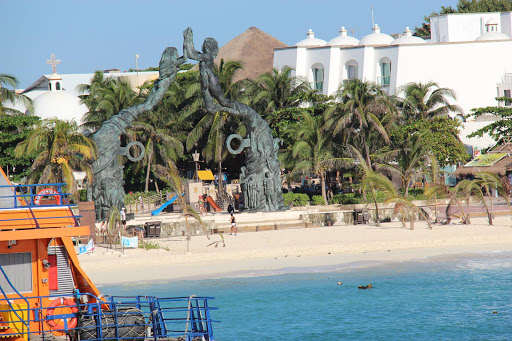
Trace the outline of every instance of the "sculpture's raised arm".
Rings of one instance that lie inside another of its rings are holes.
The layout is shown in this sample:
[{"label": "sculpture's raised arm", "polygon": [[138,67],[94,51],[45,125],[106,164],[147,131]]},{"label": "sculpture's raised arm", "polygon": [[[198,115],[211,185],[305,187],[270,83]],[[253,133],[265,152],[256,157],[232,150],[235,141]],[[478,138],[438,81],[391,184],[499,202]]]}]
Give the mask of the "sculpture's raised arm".
[{"label": "sculpture's raised arm", "polygon": [[[213,71],[214,60],[218,52],[218,42],[213,38],[206,38],[202,46],[202,53],[194,49],[192,28],[188,27],[184,32],[184,54],[192,59],[199,61],[199,69],[200,73],[202,94],[206,108],[211,114],[222,110],[233,114],[237,114],[236,106],[233,102],[225,98],[223,91],[220,85],[220,81]],[[220,106],[215,103],[214,99],[216,99],[220,105]],[[226,111],[222,109],[226,107]]]},{"label": "sculpture's raised arm", "polygon": [[145,103],[121,110],[118,114],[105,121],[97,132],[92,135],[92,138],[98,147],[98,156],[91,166],[94,174],[94,180],[92,193],[98,219],[105,219],[107,213],[113,207],[121,208],[124,204],[123,173],[124,166],[118,162],[118,155],[126,155],[125,147],[121,148],[119,136],[125,133],[127,128],[131,126],[132,122],[142,113],[152,110],[162,99],[165,95],[170,85],[174,80],[179,69],[178,66],[186,61],[186,57],[179,57],[177,49],[173,47],[167,47],[163,53],[159,65],[159,77],[149,95]]}]

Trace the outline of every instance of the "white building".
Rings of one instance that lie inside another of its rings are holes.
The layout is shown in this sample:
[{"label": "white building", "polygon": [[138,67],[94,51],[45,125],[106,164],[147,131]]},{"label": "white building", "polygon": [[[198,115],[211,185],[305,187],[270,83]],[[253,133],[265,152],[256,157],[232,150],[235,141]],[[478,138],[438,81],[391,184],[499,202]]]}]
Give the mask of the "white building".
[{"label": "white building", "polygon": [[[391,95],[395,94],[396,88],[410,82],[420,82],[435,81],[439,86],[453,89],[457,97],[457,103],[468,115],[472,108],[496,105],[496,96],[510,96],[512,88],[512,11],[503,13],[482,13],[452,14],[430,17],[432,38],[428,40],[412,36],[410,30],[406,27],[404,34],[396,39],[382,32],[376,24],[373,32],[359,40],[349,36],[343,26],[339,36],[327,41],[316,38],[311,30],[307,33],[307,38],[299,42],[295,46],[276,49],[274,56],[274,67],[280,69],[286,65],[293,67],[297,76],[307,79],[313,87],[327,95],[333,95],[347,79],[357,78],[378,83]],[[485,122],[467,122],[461,132],[461,138],[464,143],[484,148],[494,143],[490,138],[467,139],[465,135],[485,125]]]},{"label": "white building", "polygon": [[[55,117],[62,120],[74,120],[78,125],[82,124],[83,115],[88,112],[88,108],[81,103],[77,86],[81,84],[90,84],[95,73],[77,74],[57,74],[56,65],[60,63],[60,60],[56,60],[53,54],[52,58],[46,62],[52,65],[52,69],[53,73],[49,75],[44,75],[40,77],[24,90],[17,90],[33,100],[33,112],[27,111],[23,104],[18,102],[12,105],[14,109],[46,119]],[[134,91],[138,91],[137,87],[143,84],[147,81],[158,79],[159,71],[132,72],[123,72],[116,69],[104,71],[104,78],[108,77],[117,78],[128,83]]]}]

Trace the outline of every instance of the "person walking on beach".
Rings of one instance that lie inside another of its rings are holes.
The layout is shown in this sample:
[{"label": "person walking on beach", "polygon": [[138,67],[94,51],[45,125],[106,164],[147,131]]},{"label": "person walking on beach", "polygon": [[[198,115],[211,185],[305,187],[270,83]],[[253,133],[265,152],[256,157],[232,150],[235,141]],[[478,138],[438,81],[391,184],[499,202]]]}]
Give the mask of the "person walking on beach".
[{"label": "person walking on beach", "polygon": [[102,242],[106,242],[107,240],[107,226],[105,221],[102,221],[101,223],[100,230]]},{"label": "person walking on beach", "polygon": [[122,223],[124,229],[125,227],[126,229],[126,208],[124,207],[123,206],[120,212],[120,219]]},{"label": "person walking on beach", "polygon": [[237,235],[236,220],[233,214],[232,213],[230,219],[231,227],[231,231],[230,235],[232,235],[234,232],[235,237]]},{"label": "person walking on beach", "polygon": [[142,213],[144,210],[144,204],[142,196],[139,196],[139,201]]}]

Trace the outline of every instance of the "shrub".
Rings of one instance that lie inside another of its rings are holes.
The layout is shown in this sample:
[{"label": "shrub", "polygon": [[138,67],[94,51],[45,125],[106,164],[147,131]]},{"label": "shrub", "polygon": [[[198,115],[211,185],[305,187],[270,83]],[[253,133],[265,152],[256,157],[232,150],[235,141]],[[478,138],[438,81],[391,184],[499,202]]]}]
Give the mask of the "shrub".
[{"label": "shrub", "polygon": [[283,194],[285,205],[293,206],[297,207],[302,206],[304,206],[309,203],[309,197],[307,194],[299,193],[294,193],[291,192]]},{"label": "shrub", "polygon": [[357,193],[346,193],[342,194],[337,194],[332,197],[329,201],[330,204],[343,204],[341,205],[357,204],[362,202],[361,197],[361,195]]},{"label": "shrub", "polygon": [[81,202],[87,201],[87,189],[80,189],[82,190],[78,190],[79,197]]},{"label": "shrub", "polygon": [[167,247],[162,246],[156,242],[150,241],[147,242],[139,241],[139,248],[142,248],[146,250],[157,249],[163,249],[167,251],[169,251],[171,250]]},{"label": "shrub", "polygon": [[319,195],[313,195],[312,197],[311,204],[314,205],[324,205],[326,204],[323,198],[323,196]]}]

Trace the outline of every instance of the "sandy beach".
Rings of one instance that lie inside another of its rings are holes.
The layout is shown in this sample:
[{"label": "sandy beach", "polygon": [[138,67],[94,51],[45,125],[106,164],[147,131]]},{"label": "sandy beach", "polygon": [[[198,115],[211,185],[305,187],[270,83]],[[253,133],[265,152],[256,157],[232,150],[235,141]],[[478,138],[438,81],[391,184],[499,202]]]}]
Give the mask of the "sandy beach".
[{"label": "sandy beach", "polygon": [[399,222],[384,223],[379,227],[373,225],[339,226],[240,233],[236,236],[224,234],[224,246],[220,235],[206,236],[192,236],[189,246],[191,252],[187,253],[187,242],[185,237],[171,237],[151,240],[168,249],[125,249],[123,253],[98,246],[92,254],[79,255],[80,264],[97,285],[110,285],[141,281],[169,281],[199,278],[216,278],[226,276],[246,276],[262,274],[267,275],[295,271],[309,271],[338,266],[361,266],[383,262],[393,262],[426,259],[439,256],[498,251],[512,251],[512,219],[508,216],[497,216],[493,226],[489,226],[486,218],[472,218],[472,224],[434,225],[431,231],[424,222],[416,222],[414,230],[403,228]]}]

